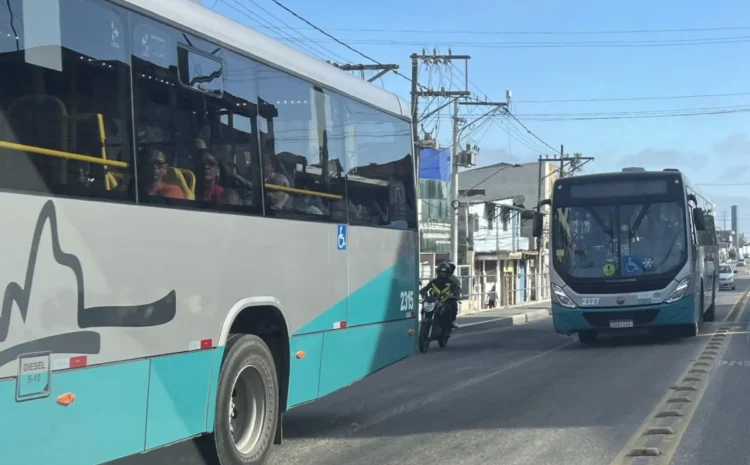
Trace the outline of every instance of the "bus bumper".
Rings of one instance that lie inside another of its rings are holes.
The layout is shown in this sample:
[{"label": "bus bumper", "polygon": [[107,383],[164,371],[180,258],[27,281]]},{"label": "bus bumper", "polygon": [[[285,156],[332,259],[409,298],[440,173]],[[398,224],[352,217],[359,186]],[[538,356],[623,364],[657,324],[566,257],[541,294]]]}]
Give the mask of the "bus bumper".
[{"label": "bus bumper", "polygon": [[557,333],[568,335],[587,330],[617,330],[610,327],[610,321],[632,321],[632,328],[640,328],[659,327],[677,325],[694,324],[698,316],[696,299],[695,295],[689,295],[676,302],[668,304],[649,305],[628,307],[590,308],[584,309],[576,308],[571,310],[552,301],[551,308],[554,328]]}]

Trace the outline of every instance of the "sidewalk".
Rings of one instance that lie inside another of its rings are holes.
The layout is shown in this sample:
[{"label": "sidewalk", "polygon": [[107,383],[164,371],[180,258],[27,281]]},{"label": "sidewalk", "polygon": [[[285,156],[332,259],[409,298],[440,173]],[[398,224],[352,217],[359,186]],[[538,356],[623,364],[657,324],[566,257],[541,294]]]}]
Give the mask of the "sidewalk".
[{"label": "sidewalk", "polygon": [[501,327],[522,325],[534,321],[546,318],[550,316],[550,303],[547,301],[506,308],[495,309],[465,314],[460,314],[456,321],[461,327],[460,331],[466,328],[489,324]]}]

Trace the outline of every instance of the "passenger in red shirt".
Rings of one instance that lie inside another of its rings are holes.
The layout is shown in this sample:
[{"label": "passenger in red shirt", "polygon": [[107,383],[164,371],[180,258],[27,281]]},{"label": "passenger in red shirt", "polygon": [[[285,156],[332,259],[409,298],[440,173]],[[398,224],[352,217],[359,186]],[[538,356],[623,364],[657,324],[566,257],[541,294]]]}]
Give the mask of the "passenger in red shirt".
[{"label": "passenger in red shirt", "polygon": [[216,183],[219,172],[218,164],[211,152],[207,149],[199,149],[198,154],[196,170],[196,175],[199,176],[197,194],[205,202],[217,203],[224,197],[225,189]]}]

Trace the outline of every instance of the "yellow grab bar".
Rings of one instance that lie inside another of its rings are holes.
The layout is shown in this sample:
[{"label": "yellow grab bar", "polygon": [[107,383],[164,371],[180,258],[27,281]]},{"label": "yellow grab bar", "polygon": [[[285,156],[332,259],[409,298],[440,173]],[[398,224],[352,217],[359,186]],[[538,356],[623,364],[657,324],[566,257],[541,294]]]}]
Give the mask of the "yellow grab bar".
[{"label": "yellow grab bar", "polygon": [[0,141],[0,147],[14,150],[23,151],[66,159],[79,161],[103,165],[109,165],[122,168],[127,168],[129,163],[118,161],[108,160],[104,160],[100,158],[84,155],[49,149],[21,144],[18,144],[5,141]]},{"label": "yellow grab bar", "polygon": [[340,200],[344,197],[338,195],[319,192],[307,190],[288,187],[279,185],[271,184],[264,184],[267,189],[300,194],[306,195],[323,197],[333,199]]}]

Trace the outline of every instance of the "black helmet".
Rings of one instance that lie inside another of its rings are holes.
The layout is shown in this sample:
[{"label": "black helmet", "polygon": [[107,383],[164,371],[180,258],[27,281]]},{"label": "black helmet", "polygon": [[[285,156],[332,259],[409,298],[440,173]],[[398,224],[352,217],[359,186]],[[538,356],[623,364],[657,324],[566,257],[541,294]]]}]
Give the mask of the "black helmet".
[{"label": "black helmet", "polygon": [[451,267],[446,262],[442,262],[437,266],[436,271],[437,276],[441,278],[448,278],[451,276],[452,272]]},{"label": "black helmet", "polygon": [[442,262],[442,263],[448,266],[450,270],[450,275],[453,275],[455,271],[456,267],[455,263],[452,260],[448,259]]}]

